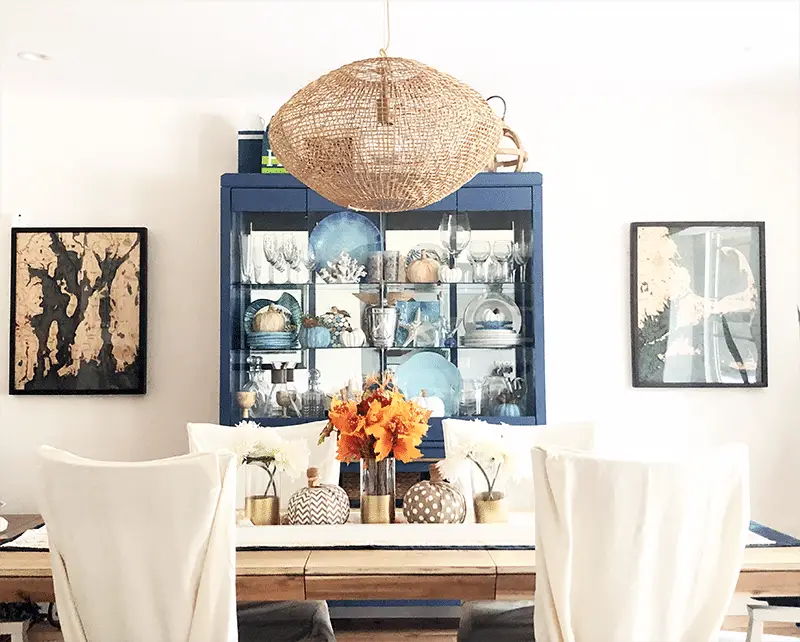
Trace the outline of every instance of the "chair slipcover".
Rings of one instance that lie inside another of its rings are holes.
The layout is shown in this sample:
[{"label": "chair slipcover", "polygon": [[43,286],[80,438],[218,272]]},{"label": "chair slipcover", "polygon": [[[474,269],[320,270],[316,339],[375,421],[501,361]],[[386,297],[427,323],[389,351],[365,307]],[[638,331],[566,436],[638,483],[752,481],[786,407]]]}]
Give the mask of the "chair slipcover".
[{"label": "chair slipcover", "polygon": [[[323,601],[274,601],[240,605],[238,610],[239,642],[336,642],[327,604]],[[310,453],[309,466],[317,466],[319,473],[320,483],[338,485],[340,465],[336,458],[336,439],[330,438],[318,445],[319,434],[327,423],[323,421],[287,426],[252,429],[248,427],[188,423],[187,428],[191,452],[215,451],[234,448],[237,444],[253,436],[253,430],[275,430],[282,438],[290,440],[303,439],[307,441]],[[299,488],[307,485],[305,474],[294,481],[283,475],[279,485],[281,507],[285,508],[291,495]],[[238,476],[238,494],[243,500],[245,476],[240,468]]]},{"label": "chair slipcover", "polygon": [[643,461],[605,458],[585,453],[535,448],[532,454],[536,497],[536,552],[535,639],[539,642],[607,642],[614,639],[635,642],[705,642],[716,638],[737,583],[749,527],[749,489],[747,448],[736,444],[680,460]]},{"label": "chair slipcover", "polygon": [[[519,449],[528,452],[536,445],[556,445],[581,450],[593,450],[596,444],[596,431],[593,423],[585,422],[544,425],[506,425],[490,424],[486,422],[445,419],[443,425],[445,452],[471,431],[480,430],[496,431],[506,439],[513,440]],[[533,603],[532,599],[527,601],[507,602],[480,601],[465,603],[462,607],[458,637],[459,642],[495,642],[500,639],[506,642],[529,642],[532,638]],[[534,507],[533,479],[517,481],[506,488],[510,511],[532,511]],[[468,500],[468,520],[473,518],[471,473],[465,470],[454,483],[461,488]]]},{"label": "chair slipcover", "polygon": [[234,458],[232,454],[195,454],[157,461],[126,463],[91,461],[46,446],[41,448],[41,511],[48,530],[56,602],[65,642],[235,642],[237,638],[235,587]]},{"label": "chair slipcover", "polygon": [[[596,432],[594,424],[590,422],[582,422],[542,425],[521,425],[493,424],[479,420],[444,419],[442,423],[445,449],[445,454],[470,435],[478,434],[484,431],[512,441],[516,448],[527,453],[535,446],[548,446],[552,445],[579,450],[594,450],[596,443]],[[510,511],[534,511],[532,478],[510,484],[505,488]],[[451,480],[464,494],[467,499],[467,521],[474,521],[474,510],[471,500],[472,494],[472,471],[466,466],[456,480]]]}]

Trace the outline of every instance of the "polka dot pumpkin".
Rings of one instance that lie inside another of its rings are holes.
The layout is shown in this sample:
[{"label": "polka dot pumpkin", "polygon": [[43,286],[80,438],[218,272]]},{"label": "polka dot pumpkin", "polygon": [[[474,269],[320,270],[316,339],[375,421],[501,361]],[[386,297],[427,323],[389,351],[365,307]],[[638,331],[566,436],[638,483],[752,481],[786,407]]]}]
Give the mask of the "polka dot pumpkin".
[{"label": "polka dot pumpkin", "polygon": [[451,523],[461,523],[465,521],[467,508],[464,496],[459,489],[442,479],[440,474],[435,466],[430,466],[431,479],[421,481],[411,486],[404,496],[403,503],[403,512],[408,523],[446,524]]}]

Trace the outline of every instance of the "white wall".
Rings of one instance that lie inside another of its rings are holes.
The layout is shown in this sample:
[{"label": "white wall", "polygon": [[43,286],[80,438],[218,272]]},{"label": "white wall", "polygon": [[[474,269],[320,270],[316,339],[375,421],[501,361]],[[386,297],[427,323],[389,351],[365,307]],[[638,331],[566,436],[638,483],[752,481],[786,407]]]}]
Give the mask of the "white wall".
[{"label": "white wall", "polygon": [[[117,102],[97,99],[69,100],[10,97],[4,103],[0,127],[4,133],[0,157],[4,170],[0,209],[3,213],[0,256],[9,256],[9,216],[20,214],[25,225],[141,225],[149,228],[148,394],[142,397],[16,397],[0,394],[0,494],[9,501],[9,512],[34,510],[34,449],[43,442],[99,458],[142,459],[186,452],[185,421],[212,420],[217,417],[219,175],[235,166],[235,130],[201,108],[177,103]],[[0,261],[1,336],[7,337],[9,261]],[[0,363],[7,364],[7,341],[0,341]],[[0,386],[7,391],[7,372],[4,366]]]},{"label": "white wall", "polygon": [[[800,509],[796,500],[800,469],[796,462],[798,402],[798,333],[795,305],[800,287],[797,264],[799,225],[798,94],[779,87],[741,87],[709,94],[526,95],[502,90],[510,105],[508,121],[520,133],[531,154],[530,168],[544,173],[546,350],[548,414],[551,421],[592,418],[649,442],[717,443],[733,439],[747,441],[752,447],[754,517],[800,535]],[[49,443],[90,456],[129,459],[170,455],[185,448],[184,422],[214,420],[217,413],[218,296],[218,177],[235,168],[235,114],[256,102],[190,103],[4,94],[0,124],[0,198],[2,255],[8,255],[8,214],[22,213],[27,224],[143,224],[150,229],[149,393],[143,398],[0,397],[0,494],[16,511],[33,510],[33,451],[38,444]],[[628,300],[628,225],[632,220],[766,220],[770,386],[764,390],[635,390],[630,387]],[[0,263],[0,336],[6,336],[8,313],[8,260]],[[7,363],[7,342],[1,341],[0,364]],[[5,390],[8,376],[3,366],[0,385]]]}]

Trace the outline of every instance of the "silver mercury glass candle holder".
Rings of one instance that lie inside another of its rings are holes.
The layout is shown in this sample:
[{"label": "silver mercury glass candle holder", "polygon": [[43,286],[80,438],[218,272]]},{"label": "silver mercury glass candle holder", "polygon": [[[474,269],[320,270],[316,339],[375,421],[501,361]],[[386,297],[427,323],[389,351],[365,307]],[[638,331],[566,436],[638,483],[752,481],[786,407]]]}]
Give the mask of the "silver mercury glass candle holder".
[{"label": "silver mercury glass candle holder", "polygon": [[398,310],[394,307],[376,307],[370,309],[370,325],[371,329],[370,336],[372,346],[379,348],[390,348],[394,346],[395,342],[395,336],[398,320]]}]

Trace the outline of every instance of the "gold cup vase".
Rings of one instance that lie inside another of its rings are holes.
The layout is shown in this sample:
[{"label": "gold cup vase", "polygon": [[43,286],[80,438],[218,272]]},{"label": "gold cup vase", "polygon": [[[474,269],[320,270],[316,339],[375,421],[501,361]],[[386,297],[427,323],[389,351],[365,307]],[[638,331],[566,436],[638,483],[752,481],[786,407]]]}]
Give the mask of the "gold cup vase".
[{"label": "gold cup vase", "polygon": [[280,507],[279,474],[274,461],[255,457],[246,456],[244,460],[246,492],[245,497],[245,509],[246,517],[255,525],[277,525],[281,524]]},{"label": "gold cup vase", "polygon": [[508,523],[508,504],[504,493],[495,492],[490,494],[488,491],[475,494],[473,498],[475,517],[477,523]]},{"label": "gold cup vase", "polygon": [[255,525],[280,525],[280,497],[270,495],[268,496],[250,496],[246,497],[245,508],[247,518]]},{"label": "gold cup vase", "polygon": [[386,524],[395,522],[396,493],[395,482],[395,458],[388,457],[379,461],[373,458],[361,460],[360,514],[362,523],[369,524]]}]

